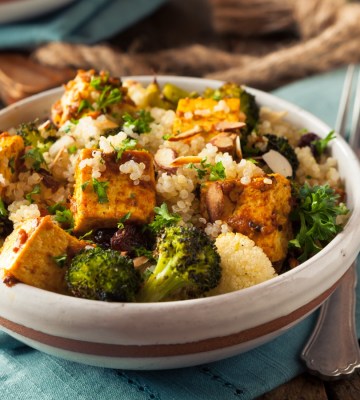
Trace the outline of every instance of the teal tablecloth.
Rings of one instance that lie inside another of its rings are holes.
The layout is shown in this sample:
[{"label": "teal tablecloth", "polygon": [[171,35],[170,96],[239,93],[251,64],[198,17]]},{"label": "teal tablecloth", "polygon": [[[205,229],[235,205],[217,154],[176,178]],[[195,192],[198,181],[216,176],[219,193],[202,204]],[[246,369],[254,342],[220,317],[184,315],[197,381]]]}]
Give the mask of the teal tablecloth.
[{"label": "teal tablecloth", "polygon": [[[0,332],[0,399],[13,400],[67,400],[103,399],[148,400],[188,400],[205,399],[209,400],[252,399],[288,381],[304,371],[304,365],[298,357],[314,325],[316,312],[299,324],[271,342],[246,353],[221,361],[196,367],[173,370],[140,372],[106,369],[82,365],[46,355],[23,345],[6,334]],[[344,76],[344,69],[299,82],[275,91],[279,96],[302,106],[320,117],[332,127],[335,122],[335,117]],[[357,329],[360,336],[360,309],[357,308]],[[358,304],[360,304],[360,290],[358,290]]]},{"label": "teal tablecloth", "polygon": [[76,0],[65,7],[56,10],[43,16],[27,20],[5,24],[0,24],[0,49],[15,48],[31,48],[52,41],[61,41],[73,43],[89,44],[93,44],[111,37],[127,28],[139,20],[152,12],[168,0]]}]

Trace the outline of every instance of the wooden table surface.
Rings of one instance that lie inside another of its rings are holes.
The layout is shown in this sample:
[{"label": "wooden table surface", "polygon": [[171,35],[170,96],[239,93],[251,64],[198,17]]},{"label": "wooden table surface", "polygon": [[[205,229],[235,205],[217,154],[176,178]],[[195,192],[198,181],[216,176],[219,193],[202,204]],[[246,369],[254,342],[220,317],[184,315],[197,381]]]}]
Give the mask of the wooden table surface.
[{"label": "wooden table surface", "polygon": [[[225,49],[230,49],[234,45],[240,48],[245,44],[236,43],[236,38],[226,37],[218,37],[212,29],[210,8],[206,0],[193,0],[188,2],[181,0],[170,0],[153,14],[131,27],[127,30],[108,40],[109,44],[125,51],[149,51],[164,48],[178,47],[184,45],[198,43],[220,46]],[[297,400],[301,399],[308,400],[360,400],[360,371],[355,371],[349,378],[341,380],[325,382],[307,373],[302,374],[289,382],[261,396],[257,400]],[[284,40],[283,37],[272,37],[264,41],[263,46],[273,46],[277,40]],[[261,48],[261,43],[257,40]]]}]

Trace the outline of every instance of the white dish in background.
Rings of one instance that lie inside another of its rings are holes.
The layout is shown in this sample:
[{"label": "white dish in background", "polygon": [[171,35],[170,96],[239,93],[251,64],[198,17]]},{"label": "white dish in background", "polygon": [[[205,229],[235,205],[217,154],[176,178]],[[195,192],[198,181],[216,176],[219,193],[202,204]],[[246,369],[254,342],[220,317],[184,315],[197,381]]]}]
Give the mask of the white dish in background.
[{"label": "white dish in background", "polygon": [[18,21],[22,21],[41,16],[52,11],[54,11],[63,7],[74,1],[75,0],[7,0],[2,0],[0,3],[0,24],[10,23]]},{"label": "white dish in background", "polygon": [[[19,283],[10,288],[0,282],[0,325],[4,331],[23,342],[44,352],[78,362],[105,367],[131,369],[163,369],[190,366],[217,360],[241,353],[270,340],[298,322],[315,309],[330,295],[360,251],[360,188],[359,184],[360,168],[357,158],[343,139],[337,138],[331,145],[333,155],[338,159],[340,175],[344,178],[348,199],[348,206],[353,212],[345,228],[333,241],[314,257],[296,268],[264,283],[239,291],[209,298],[163,303],[109,303],[75,298],[49,292]],[[50,106],[62,94],[62,89],[55,89],[21,101],[0,112],[0,129],[6,129],[19,123],[48,115]],[[267,93],[248,88],[255,95],[258,103],[276,110],[287,110],[289,120],[300,127],[306,128],[324,137],[331,129],[320,120],[298,107]],[[160,85],[170,81],[183,88],[200,91],[207,87],[219,87],[222,82],[202,79],[165,76],[156,78]],[[153,77],[131,77],[142,82],[150,82]]]}]

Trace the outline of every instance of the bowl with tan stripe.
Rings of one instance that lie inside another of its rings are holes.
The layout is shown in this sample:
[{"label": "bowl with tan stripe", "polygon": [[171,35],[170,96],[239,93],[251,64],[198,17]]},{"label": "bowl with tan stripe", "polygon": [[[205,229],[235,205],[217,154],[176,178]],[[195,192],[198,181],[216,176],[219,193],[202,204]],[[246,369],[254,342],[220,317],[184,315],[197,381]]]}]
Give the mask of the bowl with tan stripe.
[{"label": "bowl with tan stripe", "polygon": [[[320,306],[333,291],[358,254],[360,247],[360,167],[356,157],[344,140],[336,138],[331,145],[332,154],[338,161],[338,167],[345,184],[348,206],[351,210],[351,215],[344,229],[334,240],[315,256],[294,269],[265,282],[236,292],[205,298],[181,301],[154,303],[113,303],[81,299],[49,292],[19,283],[10,287],[0,282],[0,328],[22,342],[34,348],[52,355],[86,364],[112,368],[137,369],[161,369],[183,367],[201,364],[234,356],[273,339],[297,323]],[[63,89],[57,88],[16,103],[0,112],[0,128],[4,130],[19,123],[47,116],[51,104],[60,97]],[[288,110],[287,119],[298,126],[315,132],[324,137],[331,129],[317,118],[296,106],[259,90],[248,88],[256,97],[258,104],[277,110]],[[194,78],[166,76],[156,78],[160,84],[171,82],[185,89],[200,91],[208,87],[218,88],[222,82]],[[130,77],[141,82],[148,83],[153,77]]]}]

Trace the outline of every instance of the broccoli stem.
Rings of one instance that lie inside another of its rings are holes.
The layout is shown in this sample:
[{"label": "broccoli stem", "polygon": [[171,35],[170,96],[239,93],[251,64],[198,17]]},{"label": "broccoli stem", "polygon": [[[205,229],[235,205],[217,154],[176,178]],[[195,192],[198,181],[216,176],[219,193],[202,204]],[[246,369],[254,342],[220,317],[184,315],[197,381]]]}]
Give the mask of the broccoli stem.
[{"label": "broccoli stem", "polygon": [[140,297],[137,301],[144,302],[157,302],[167,298],[170,293],[175,293],[182,288],[186,286],[184,279],[173,272],[177,264],[180,257],[174,256],[171,260],[166,256],[160,255],[157,265],[153,272],[143,286]]}]

